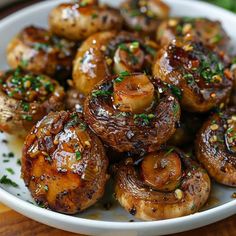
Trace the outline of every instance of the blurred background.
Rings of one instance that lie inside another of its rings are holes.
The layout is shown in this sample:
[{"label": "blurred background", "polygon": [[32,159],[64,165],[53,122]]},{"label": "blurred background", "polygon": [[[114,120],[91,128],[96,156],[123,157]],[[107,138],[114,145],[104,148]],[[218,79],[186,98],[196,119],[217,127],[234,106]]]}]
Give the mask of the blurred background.
[{"label": "blurred background", "polygon": [[205,0],[203,1],[218,5],[219,6],[231,11],[235,13],[236,13],[236,0]]},{"label": "blurred background", "polygon": [[[24,7],[44,0],[0,0],[0,19],[1,19],[10,14]],[[202,1],[217,5],[233,12],[236,13],[236,0],[200,0],[198,1]],[[177,0],[172,0],[175,1]],[[50,0],[52,1],[54,0]],[[190,1],[192,0],[188,0]]]}]

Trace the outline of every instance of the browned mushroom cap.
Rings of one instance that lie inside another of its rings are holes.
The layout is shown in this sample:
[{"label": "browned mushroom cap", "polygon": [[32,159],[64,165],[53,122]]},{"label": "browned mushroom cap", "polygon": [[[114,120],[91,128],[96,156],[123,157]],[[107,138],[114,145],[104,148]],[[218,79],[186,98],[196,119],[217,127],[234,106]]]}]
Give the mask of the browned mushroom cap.
[{"label": "browned mushroom cap", "polygon": [[73,80],[77,90],[83,94],[88,95],[97,83],[104,79],[107,75],[118,74],[123,71],[134,72],[141,72],[145,71],[149,74],[151,71],[151,66],[156,55],[157,47],[156,43],[150,40],[143,40],[135,34],[121,31],[120,33],[112,32],[103,32],[97,33],[91,36],[86,40],[84,42],[78,50],[74,63],[73,70]]},{"label": "browned mushroom cap", "polygon": [[121,13],[125,21],[125,24],[132,30],[136,31],[140,31],[146,34],[150,34],[155,32],[157,28],[160,23],[160,20],[167,18],[169,14],[170,9],[169,8],[166,4],[159,0],[125,0],[121,5],[120,10],[121,8]]},{"label": "browned mushroom cap", "polygon": [[218,182],[230,186],[236,187],[236,108],[231,108],[227,110],[218,114],[215,114],[207,120],[204,124],[197,137],[196,144],[196,151],[198,160],[202,163],[212,178],[213,178]]},{"label": "browned mushroom cap", "polygon": [[157,40],[161,42],[162,45],[169,44],[172,40],[176,38],[183,37],[187,39],[197,40],[202,42],[202,43],[211,47],[220,49],[224,50],[228,49],[229,44],[229,38],[227,34],[219,21],[213,21],[208,19],[202,18],[180,17],[182,18],[171,18],[163,21],[157,31]]},{"label": "browned mushroom cap", "polygon": [[116,168],[116,178],[115,191],[116,197],[119,202],[129,213],[142,220],[154,220],[174,218],[191,214],[197,212],[206,202],[209,196],[211,186],[210,179],[205,170],[203,169],[189,157],[179,150],[172,148],[166,148],[157,152],[151,153],[144,157],[144,159],[137,163],[133,163],[132,159],[128,159]]},{"label": "browned mushroom cap", "polygon": [[12,134],[23,137],[27,134],[34,124],[49,112],[54,111],[62,110],[64,107],[63,100],[65,95],[62,87],[58,83],[47,76],[38,74],[34,74],[30,72],[26,72],[19,68],[15,70],[11,70],[1,73],[0,78],[0,130]]},{"label": "browned mushroom cap", "polygon": [[89,94],[89,93],[94,87],[98,82],[105,78],[108,73],[107,65],[106,60],[104,53],[105,45],[117,34],[114,32],[101,32],[93,35],[86,39],[78,50],[74,61],[73,70],[73,79],[76,89],[81,93],[85,95]]},{"label": "browned mushroom cap", "polygon": [[172,43],[160,50],[153,67],[153,74],[162,80],[177,86],[182,90],[182,96],[181,103],[184,109],[191,112],[205,112],[209,110],[228,99],[233,85],[232,75],[229,69],[225,67],[224,63],[220,56],[198,42],[189,41],[185,42],[173,41]]},{"label": "browned mushroom cap", "polygon": [[150,151],[158,149],[160,145],[166,142],[176,130],[176,124],[179,120],[180,116],[180,108],[177,99],[171,93],[167,86],[157,79],[153,84],[149,81],[149,77],[143,74],[126,74],[124,73],[113,80],[104,81],[95,88],[85,101],[84,110],[85,118],[90,126],[103,141],[119,152],[129,151],[136,152]]},{"label": "browned mushroom cap", "polygon": [[25,69],[36,73],[40,73],[45,74],[51,76],[56,79],[64,85],[66,85],[66,79],[71,75],[72,65],[72,61],[75,55],[76,45],[75,43],[58,37],[52,34],[48,31],[42,28],[37,27],[33,26],[30,26],[25,28],[13,39],[10,42],[7,49],[7,57],[8,63],[12,68],[16,68],[20,66]]},{"label": "browned mushroom cap", "polygon": [[76,113],[61,111],[63,112],[50,113],[46,116],[32,129],[30,134],[26,138],[23,149],[22,166],[22,176],[33,197],[37,203],[51,209],[62,213],[73,214],[82,211],[95,203],[103,195],[105,185],[107,178],[106,174],[108,163],[103,146],[99,139],[94,135],[84,122],[82,117]]},{"label": "browned mushroom cap", "polygon": [[95,33],[108,30],[119,30],[122,25],[122,19],[118,11],[104,5],[99,5],[97,0],[79,0],[74,3],[64,3],[59,5],[52,10],[49,16],[49,25],[52,32],[57,35],[73,40],[82,40]]}]

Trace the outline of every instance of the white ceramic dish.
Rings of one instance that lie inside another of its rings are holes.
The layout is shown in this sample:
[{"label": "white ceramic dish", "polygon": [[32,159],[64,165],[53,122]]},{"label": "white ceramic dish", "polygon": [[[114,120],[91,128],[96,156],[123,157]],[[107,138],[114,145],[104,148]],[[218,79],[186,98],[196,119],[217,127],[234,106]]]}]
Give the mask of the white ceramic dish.
[{"label": "white ceramic dish", "polygon": [[[174,233],[188,230],[206,225],[220,220],[236,213],[236,200],[231,198],[232,194],[236,189],[224,187],[213,183],[213,189],[210,201],[207,207],[200,212],[189,216],[167,220],[151,222],[140,222],[134,219],[128,214],[112,199],[107,199],[77,216],[68,216],[40,208],[31,204],[32,200],[20,177],[20,167],[17,163],[17,159],[20,158],[20,150],[22,145],[12,138],[1,133],[0,138],[0,155],[13,151],[15,154],[15,158],[1,158],[0,163],[0,179],[5,173],[20,186],[16,188],[0,185],[0,201],[26,216],[45,224],[61,229],[73,232],[92,235],[158,235]],[[8,42],[20,29],[27,25],[32,24],[47,27],[47,16],[51,8],[64,0],[55,0],[53,1],[46,1],[32,6],[16,13],[12,15],[0,22],[0,34],[2,35],[0,43],[0,69],[7,68],[5,57],[5,49]],[[232,38],[232,42],[236,45],[236,15],[216,7],[200,2],[185,0],[167,0],[167,2],[172,8],[172,15],[203,16],[222,21],[225,28]],[[102,207],[106,201],[113,201],[113,207],[108,211]],[[107,0],[107,2],[117,7],[120,1],[116,0]],[[16,172],[13,176],[5,170],[10,167]],[[5,145],[3,139],[7,139],[9,143]],[[8,159],[10,162],[3,162],[4,159]],[[107,192],[111,192],[109,186]],[[129,220],[135,220],[132,224]]]}]

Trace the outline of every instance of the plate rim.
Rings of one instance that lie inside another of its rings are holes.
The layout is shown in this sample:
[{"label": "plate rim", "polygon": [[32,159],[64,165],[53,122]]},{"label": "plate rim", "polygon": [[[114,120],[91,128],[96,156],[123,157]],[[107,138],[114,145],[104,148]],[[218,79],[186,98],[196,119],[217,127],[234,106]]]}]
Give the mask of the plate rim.
[{"label": "plate rim", "polygon": [[[82,224],[86,227],[94,227],[102,229],[112,229],[114,230],[122,228],[128,230],[136,230],[151,227],[175,225],[185,222],[185,223],[189,222],[198,221],[205,217],[216,214],[219,216],[218,220],[225,218],[225,216],[220,216],[220,211],[229,212],[231,213],[225,213],[229,216],[236,213],[236,198],[231,201],[204,211],[181,217],[170,219],[153,221],[131,222],[118,222],[102,220],[87,219],[63,214],[49,210],[41,208],[17,197],[10,193],[5,190],[0,186],[0,196],[1,202],[24,215],[28,215],[23,212],[16,209],[23,209],[27,212],[33,214],[47,217],[49,219],[60,221],[65,221],[70,224],[78,225],[78,223]],[[65,2],[65,0],[57,0],[53,2],[49,0],[33,4],[30,6],[22,9],[0,20],[0,30],[12,21],[16,21],[17,19],[22,17],[22,14],[26,11],[29,13],[40,9],[38,8],[43,8],[47,5],[54,4],[61,2]],[[210,7],[214,10],[222,12],[230,17],[234,18],[236,23],[236,14],[229,11],[213,5],[208,3],[195,1],[183,0],[177,0],[185,5],[190,3],[196,6],[201,6],[199,5]],[[218,221],[213,219],[212,223]],[[235,206],[234,210],[230,209]],[[166,0],[170,2],[174,0]]]}]

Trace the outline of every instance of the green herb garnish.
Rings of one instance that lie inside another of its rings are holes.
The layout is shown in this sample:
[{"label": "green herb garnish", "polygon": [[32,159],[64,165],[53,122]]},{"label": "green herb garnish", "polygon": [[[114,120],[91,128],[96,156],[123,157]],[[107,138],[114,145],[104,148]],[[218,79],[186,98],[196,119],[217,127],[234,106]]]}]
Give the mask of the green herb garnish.
[{"label": "green herb garnish", "polygon": [[11,168],[6,168],[6,171],[13,175],[14,174],[15,174],[14,170]]},{"label": "green herb garnish", "polygon": [[8,175],[3,175],[1,179],[0,180],[1,185],[2,184],[9,185],[13,187],[18,187],[18,184],[13,181],[6,176]]},{"label": "green herb garnish", "polygon": [[33,119],[33,117],[29,115],[23,114],[21,115],[22,119],[23,119],[27,121],[32,121]]},{"label": "green herb garnish", "polygon": [[101,90],[96,90],[98,91],[93,91],[92,94],[93,97],[103,96],[107,96],[112,95],[112,92],[111,91]]},{"label": "green herb garnish", "polygon": [[134,117],[134,123],[137,124],[140,122],[144,125],[148,125],[149,124],[151,120],[155,118],[155,115],[153,114],[135,114]]},{"label": "green herb garnish", "polygon": [[182,93],[180,89],[180,88],[177,87],[177,86],[169,84],[168,86],[173,94],[174,95],[179,99],[182,99]]},{"label": "green herb garnish", "polygon": [[81,155],[80,151],[76,151],[75,153],[76,155],[76,159],[77,161],[81,160]]}]

